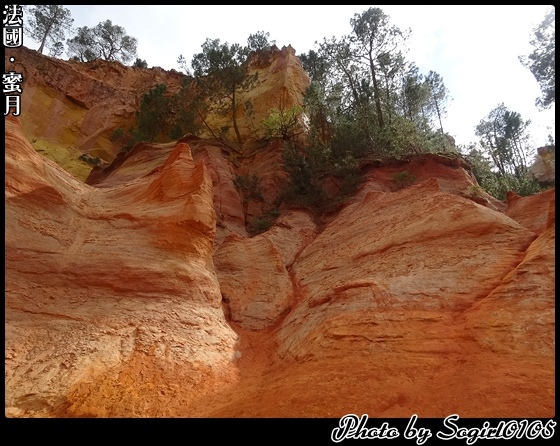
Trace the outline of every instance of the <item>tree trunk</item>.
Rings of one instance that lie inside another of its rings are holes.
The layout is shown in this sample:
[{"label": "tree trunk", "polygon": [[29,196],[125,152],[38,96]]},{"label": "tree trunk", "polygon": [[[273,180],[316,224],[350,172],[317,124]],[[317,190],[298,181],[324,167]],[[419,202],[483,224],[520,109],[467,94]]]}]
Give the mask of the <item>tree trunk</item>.
[{"label": "tree trunk", "polygon": [[236,135],[240,147],[242,150],[242,140],[240,132],[237,123],[236,97],[235,88],[236,90],[235,85],[233,89],[232,102],[232,116],[233,124]]},{"label": "tree trunk", "polygon": [[41,53],[42,54],[46,40],[49,34],[53,24],[52,20],[51,23],[49,25],[41,42],[41,44],[38,50],[40,54]]},{"label": "tree trunk", "polygon": [[380,94],[374,66],[373,59],[372,55],[370,50],[369,60],[374,90],[374,96],[376,105],[376,109],[378,116],[378,120],[380,128],[383,129],[384,127],[384,123],[381,105],[380,100]]},{"label": "tree trunk", "polygon": [[390,95],[389,80],[387,76],[385,76],[385,83],[386,83],[385,87],[386,93],[387,109],[387,113],[389,125],[391,124],[392,119],[391,106]]},{"label": "tree trunk", "polygon": [[351,88],[354,99],[356,103],[359,103],[359,96],[354,84],[353,79],[350,72],[349,72],[343,64],[339,64],[339,66],[348,78],[349,84]]},{"label": "tree trunk", "polygon": [[440,125],[440,128],[443,136],[444,133],[442,125],[441,116],[437,100],[436,99],[434,95],[434,101]]}]

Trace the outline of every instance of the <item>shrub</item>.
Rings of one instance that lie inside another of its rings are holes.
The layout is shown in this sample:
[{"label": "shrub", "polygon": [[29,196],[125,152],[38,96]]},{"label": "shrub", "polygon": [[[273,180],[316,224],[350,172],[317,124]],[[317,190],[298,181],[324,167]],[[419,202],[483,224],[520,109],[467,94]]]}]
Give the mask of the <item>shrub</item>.
[{"label": "shrub", "polygon": [[467,187],[466,191],[466,195],[470,197],[475,197],[482,198],[484,194],[484,190],[481,186],[472,184]]},{"label": "shrub", "polygon": [[303,113],[303,108],[298,105],[294,105],[287,109],[283,107],[278,108],[273,108],[269,110],[269,115],[263,122],[268,137],[281,137],[286,141],[294,137],[299,123],[298,117]]},{"label": "shrub", "polygon": [[92,157],[91,155],[87,154],[83,154],[79,156],[79,159],[93,166],[97,166],[97,165],[101,164],[101,159],[98,157]]},{"label": "shrub", "polygon": [[254,173],[251,175],[237,176],[235,180],[234,179],[234,184],[238,191],[240,191],[243,197],[244,202],[252,199],[256,201],[263,201],[264,199],[261,192],[260,182],[261,180],[260,176]]},{"label": "shrub", "polygon": [[167,120],[167,116],[170,110],[170,101],[164,94],[168,88],[163,84],[159,84],[143,95],[141,102],[140,110],[138,114],[138,129],[141,135],[145,137],[150,142],[154,140],[160,129]]},{"label": "shrub", "polygon": [[392,178],[393,182],[397,185],[399,189],[401,189],[410,185],[414,183],[416,179],[416,177],[412,174],[411,174],[407,171],[404,171],[393,174]]},{"label": "shrub", "polygon": [[317,213],[325,211],[328,206],[329,202],[328,196],[321,183],[321,177],[326,173],[329,163],[329,154],[330,152],[329,147],[321,143],[311,144],[302,148],[297,147],[295,144],[285,144],[282,154],[283,163],[286,170],[290,177],[290,181],[284,195],[286,201],[302,205],[309,208]]},{"label": "shrub", "polygon": [[125,132],[123,128],[116,128],[110,136],[109,139],[113,142],[117,142],[123,139],[125,135]]},{"label": "shrub", "polygon": [[179,139],[183,136],[183,132],[180,126],[176,124],[171,130],[169,134],[169,137],[172,139]]},{"label": "shrub", "polygon": [[133,64],[132,66],[135,67],[144,68],[148,68],[148,64],[147,64],[146,60],[143,60],[139,58],[137,58]]},{"label": "shrub", "polygon": [[257,235],[266,231],[275,223],[280,214],[278,209],[274,208],[265,213],[259,217],[255,217],[249,222],[247,230],[252,235]]}]

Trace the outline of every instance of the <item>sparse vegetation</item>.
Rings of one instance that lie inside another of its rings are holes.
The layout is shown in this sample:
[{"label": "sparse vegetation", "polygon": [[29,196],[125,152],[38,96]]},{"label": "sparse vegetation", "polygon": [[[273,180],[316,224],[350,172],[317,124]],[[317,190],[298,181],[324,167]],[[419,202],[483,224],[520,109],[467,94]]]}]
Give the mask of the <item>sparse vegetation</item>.
[{"label": "sparse vegetation", "polygon": [[269,111],[269,115],[263,122],[268,137],[275,138],[280,137],[287,141],[294,137],[298,127],[300,115],[303,113],[303,108],[298,105],[294,105],[288,108],[281,106],[278,108],[274,108]]},{"label": "sparse vegetation", "polygon": [[393,182],[397,185],[398,189],[401,189],[411,185],[416,181],[416,177],[412,174],[411,174],[407,171],[402,171],[397,173],[393,174],[392,178]]},{"label": "sparse vegetation", "polygon": [[483,198],[484,194],[484,190],[481,186],[473,184],[472,184],[467,187],[465,194],[470,197]]},{"label": "sparse vegetation", "polygon": [[276,221],[280,214],[278,209],[274,208],[265,213],[259,217],[255,217],[249,222],[247,230],[250,234],[254,236],[267,231]]},{"label": "sparse vegetation", "polygon": [[79,156],[79,159],[93,166],[98,166],[100,163],[101,165],[101,159],[98,157],[92,157],[91,155],[87,154],[83,154]]},{"label": "sparse vegetation", "polygon": [[136,58],[136,59],[132,66],[134,67],[143,68],[148,68],[148,65],[146,60],[143,60],[139,58]]},{"label": "sparse vegetation", "polygon": [[119,127],[120,128],[116,128],[112,133],[109,138],[112,142],[117,142],[122,141],[125,136],[125,132],[124,129]]},{"label": "sparse vegetation", "polygon": [[243,199],[245,201],[252,200],[259,201],[263,201],[263,198],[260,185],[261,179],[259,175],[255,173],[249,175],[237,176],[235,180],[234,179],[234,184],[238,190],[242,193]]}]

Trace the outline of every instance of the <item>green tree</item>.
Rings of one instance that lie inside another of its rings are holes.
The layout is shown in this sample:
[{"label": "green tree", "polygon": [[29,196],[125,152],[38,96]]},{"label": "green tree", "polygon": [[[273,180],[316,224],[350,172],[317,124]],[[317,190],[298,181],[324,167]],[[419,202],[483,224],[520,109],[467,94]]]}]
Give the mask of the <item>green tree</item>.
[{"label": "green tree", "polygon": [[201,118],[200,111],[203,108],[204,100],[197,91],[195,82],[190,76],[186,76],[182,79],[180,89],[176,94],[170,97],[169,107],[170,123],[171,128],[169,135],[171,139],[178,139],[186,133],[193,134],[197,134]]},{"label": "green tree", "polygon": [[268,32],[260,31],[256,32],[258,33],[252,34],[248,37],[247,46],[247,51],[249,52],[265,50],[270,50],[272,46],[276,44],[276,40],[269,41],[270,34]]},{"label": "green tree", "polygon": [[146,60],[142,60],[141,58],[136,58],[136,59],[132,66],[135,67],[144,68],[148,68],[148,65]]},{"label": "green tree", "polygon": [[[487,192],[491,195],[500,200],[505,200],[507,196],[507,191],[514,191],[523,196],[530,195],[539,192],[541,188],[538,183],[531,175],[527,174],[520,176],[519,178],[514,175],[507,173],[496,172],[495,165],[483,150],[479,150],[473,143],[470,146],[461,148],[464,158],[470,166],[475,177],[479,185]],[[478,192],[476,186],[467,189],[467,193]]]},{"label": "green tree", "polygon": [[28,21],[26,28],[27,34],[36,41],[40,42],[39,53],[43,53],[44,46],[52,46],[57,54],[60,49],[61,41],[64,40],[66,32],[70,30],[74,19],[72,19],[70,10],[60,5],[34,5],[27,7],[26,14]]},{"label": "green tree", "polygon": [[528,143],[529,136],[527,131],[530,121],[524,121],[519,113],[508,110],[503,103],[496,107],[476,126],[475,134],[481,138],[480,143],[492,159],[501,176],[511,175],[519,179],[526,175],[528,166],[527,159],[529,157],[527,141]]},{"label": "green tree", "polygon": [[395,50],[391,53],[383,53],[378,56],[380,77],[382,81],[384,93],[384,112],[387,117],[390,124],[398,104],[400,92],[403,88],[402,83],[406,67],[403,55],[400,51]]},{"label": "green tree", "polygon": [[321,178],[327,171],[329,164],[330,148],[324,144],[318,143],[312,143],[303,147],[299,147],[295,142],[285,143],[282,153],[282,157],[283,165],[290,178],[290,182],[284,193],[284,200],[295,203],[311,208],[315,212],[322,212],[329,206],[329,198],[322,184]]},{"label": "green tree", "polygon": [[180,69],[184,71],[185,74],[190,75],[190,70],[188,66],[188,63],[185,57],[181,54],[180,54],[177,60],[177,64],[178,63]]},{"label": "green tree", "polygon": [[431,70],[430,70],[425,81],[431,94],[431,96],[428,109],[437,116],[440,126],[441,133],[444,134],[441,117],[446,115],[446,104],[449,99],[449,92],[445,85],[441,76],[437,73]]},{"label": "green tree", "polygon": [[319,48],[319,52],[320,56],[330,69],[329,70],[330,79],[329,83],[330,91],[335,94],[340,94],[340,99],[341,105],[348,107],[364,103],[364,97],[359,94],[369,89],[364,85],[360,85],[360,80],[364,79],[364,75],[356,56],[349,37],[345,36],[339,39],[334,37],[329,40],[325,39]]},{"label": "green tree", "polygon": [[431,94],[428,86],[423,77],[419,72],[418,67],[414,64],[410,64],[404,76],[401,95],[400,107],[402,116],[415,124],[418,129],[427,129],[427,120],[426,111]]},{"label": "green tree", "polygon": [[303,53],[298,56],[302,64],[303,69],[305,70],[312,80],[320,83],[324,83],[326,75],[328,71],[328,64],[325,58],[317,52],[311,49],[308,53]]},{"label": "green tree", "polygon": [[520,56],[521,63],[527,68],[529,68],[539,84],[541,91],[541,97],[536,99],[536,104],[544,109],[550,108],[555,101],[555,8],[553,7],[545,17],[543,21],[537,28],[532,31],[534,35],[530,42],[535,49],[528,57],[524,56]]},{"label": "green tree", "polygon": [[168,87],[163,84],[158,84],[142,97],[140,109],[138,116],[138,121],[139,139],[145,139],[149,141],[153,141],[162,127],[164,127],[168,119],[170,104],[169,99],[164,95]]},{"label": "green tree", "polygon": [[125,64],[137,57],[137,39],[126,34],[126,30],[122,27],[118,25],[113,25],[111,20],[106,20],[91,28],[85,26],[77,29],[75,36],[67,41],[69,55],[83,62],[86,62],[98,59],[103,59],[109,61],[119,61]]},{"label": "green tree", "polygon": [[[382,109],[381,100],[380,74],[382,58],[387,62],[387,55],[394,56],[400,44],[406,40],[408,36],[408,31],[404,33],[397,27],[389,24],[389,17],[379,8],[370,8],[361,14],[356,14],[350,21],[353,33],[351,37],[355,47],[355,54],[369,69],[370,78],[373,88],[373,93],[379,127],[383,129],[385,125]],[[394,58],[395,62],[399,59]]]},{"label": "green tree", "polygon": [[63,42],[58,41],[50,48],[49,52],[49,56],[51,57],[55,57],[55,58],[59,57],[63,54],[64,50],[64,46]]},{"label": "green tree", "polygon": [[74,60],[85,62],[96,60],[98,57],[93,48],[95,44],[93,33],[91,29],[86,26],[76,28],[74,37],[67,40],[68,49],[67,54]]},{"label": "green tree", "polygon": [[293,105],[287,109],[283,104],[280,104],[279,108],[274,108],[269,110],[269,116],[262,122],[265,128],[268,136],[273,137],[281,137],[286,141],[294,137],[299,124],[299,118],[303,111],[302,107],[298,105]]},{"label": "green tree", "polygon": [[237,44],[221,43],[219,39],[207,39],[202,46],[203,51],[193,57],[191,64],[199,87],[214,104],[222,104],[221,111],[222,115],[230,115],[239,146],[242,147],[243,141],[239,129],[237,120],[238,96],[240,92],[254,87],[258,78],[258,73],[249,76],[247,69],[247,49]]}]

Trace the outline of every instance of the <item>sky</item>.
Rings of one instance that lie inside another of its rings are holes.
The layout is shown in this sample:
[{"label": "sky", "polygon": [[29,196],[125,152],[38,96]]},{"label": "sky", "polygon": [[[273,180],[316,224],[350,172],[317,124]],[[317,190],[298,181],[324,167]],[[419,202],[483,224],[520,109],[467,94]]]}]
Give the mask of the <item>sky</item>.
[{"label": "sky", "polygon": [[[492,109],[502,102],[509,110],[518,112],[524,120],[531,120],[529,131],[535,148],[546,144],[548,133],[554,134],[554,108],[540,112],[535,105],[535,99],[540,96],[540,88],[532,73],[520,63],[518,56],[531,54],[533,48],[530,44],[533,29],[541,23],[550,5],[506,6],[376,6],[390,17],[390,23],[403,30],[411,28],[408,44],[407,60],[415,63],[425,75],[432,69],[441,75],[452,99],[447,106],[447,115],[442,122],[444,130],[453,136],[458,144],[466,145],[478,140],[473,129]],[[142,5],[138,6],[82,5],[65,5],[71,12],[75,28],[83,26],[91,27],[107,19],[125,28],[127,34],[138,39],[137,55],[151,66],[178,70],[177,58],[181,54],[190,62],[194,54],[201,52],[201,45],[208,38],[235,43],[246,44],[249,35],[258,31],[266,31],[279,47],[290,45],[300,54],[316,48],[315,42],[334,36],[340,37],[351,32],[350,19],[368,9],[367,5],[309,6],[302,5],[218,6],[195,6]],[[24,45],[35,50],[40,45],[29,38]]]}]

